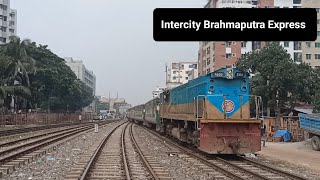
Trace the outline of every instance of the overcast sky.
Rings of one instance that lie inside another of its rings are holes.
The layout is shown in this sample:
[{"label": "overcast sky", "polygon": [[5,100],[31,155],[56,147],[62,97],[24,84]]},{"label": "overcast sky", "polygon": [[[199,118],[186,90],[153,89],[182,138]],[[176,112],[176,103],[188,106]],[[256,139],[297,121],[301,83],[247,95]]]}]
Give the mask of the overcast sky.
[{"label": "overcast sky", "polygon": [[103,95],[108,96],[108,92],[111,91],[111,96],[115,97],[118,91],[120,97],[124,97],[128,102],[134,105],[144,103],[152,98],[152,91],[158,86],[165,86],[165,64],[175,61],[197,61],[198,42],[155,42],[153,39],[153,25],[152,18],[153,10],[158,7],[203,7],[208,0],[90,0],[11,0],[11,8],[18,10],[18,35],[22,38],[29,38],[36,42],[44,45],[48,45],[50,49],[60,57],[72,57],[75,59],[82,60],[88,69],[93,70],[97,78],[97,95]]}]

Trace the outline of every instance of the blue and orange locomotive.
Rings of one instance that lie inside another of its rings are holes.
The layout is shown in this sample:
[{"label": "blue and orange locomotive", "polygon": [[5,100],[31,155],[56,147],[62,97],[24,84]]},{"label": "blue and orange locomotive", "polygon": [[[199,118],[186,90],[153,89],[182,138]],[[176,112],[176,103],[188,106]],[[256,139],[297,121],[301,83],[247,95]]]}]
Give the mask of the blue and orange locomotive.
[{"label": "blue and orange locomotive", "polygon": [[[184,142],[190,143],[198,147],[199,150],[211,154],[238,154],[253,153],[261,150],[261,136],[259,127],[261,122],[259,116],[262,104],[260,96],[249,95],[249,74],[243,72],[236,68],[226,67],[204,76],[199,77],[184,84],[161,93],[159,98],[155,98],[145,104],[133,107],[128,112],[128,118],[137,122],[143,122],[144,125],[156,127],[156,130],[174,137]],[[142,115],[142,118],[136,118],[136,114]]]}]

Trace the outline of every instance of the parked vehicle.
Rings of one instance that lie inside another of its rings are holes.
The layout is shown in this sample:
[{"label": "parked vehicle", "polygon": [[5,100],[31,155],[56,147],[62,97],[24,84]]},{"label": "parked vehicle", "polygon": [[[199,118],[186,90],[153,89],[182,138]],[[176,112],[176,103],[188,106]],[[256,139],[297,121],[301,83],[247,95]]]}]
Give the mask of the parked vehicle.
[{"label": "parked vehicle", "polygon": [[300,128],[305,131],[309,133],[309,138],[311,138],[311,140],[312,148],[315,150],[320,151],[320,114],[305,114],[299,113],[298,116],[299,116],[300,124]]}]

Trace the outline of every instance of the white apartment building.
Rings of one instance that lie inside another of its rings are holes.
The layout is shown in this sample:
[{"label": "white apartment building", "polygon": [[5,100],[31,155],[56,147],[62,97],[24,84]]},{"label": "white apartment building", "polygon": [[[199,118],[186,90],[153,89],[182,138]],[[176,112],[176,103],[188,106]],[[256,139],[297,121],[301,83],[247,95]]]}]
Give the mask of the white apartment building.
[{"label": "white apartment building", "polygon": [[167,88],[157,86],[156,90],[155,90],[152,92],[153,98],[159,97],[160,93],[161,93]]},{"label": "white apartment building", "polygon": [[199,68],[196,66],[198,66],[196,62],[179,62],[177,63],[172,63],[170,67],[166,67],[166,77],[167,75],[166,83],[177,83],[184,84],[188,82],[189,78],[189,71],[193,70],[191,69],[195,69]]},{"label": "white apartment building", "polygon": [[188,75],[188,79],[191,80],[196,79],[198,76],[198,69],[193,69],[189,71]]},{"label": "white apartment building", "polygon": [[12,36],[16,36],[17,34],[17,11],[13,9],[10,8],[10,0],[0,0],[0,44],[8,43],[9,41],[9,37]]},{"label": "white apartment building", "polygon": [[[74,60],[73,58],[69,57],[65,57],[66,65],[68,65],[71,69],[76,75],[78,79],[79,79],[92,89],[93,93],[94,97],[95,96],[96,86],[96,77],[93,72],[87,69],[81,60]],[[94,102],[87,107],[84,108],[85,113],[86,112],[91,112],[95,111],[95,102]]]}]

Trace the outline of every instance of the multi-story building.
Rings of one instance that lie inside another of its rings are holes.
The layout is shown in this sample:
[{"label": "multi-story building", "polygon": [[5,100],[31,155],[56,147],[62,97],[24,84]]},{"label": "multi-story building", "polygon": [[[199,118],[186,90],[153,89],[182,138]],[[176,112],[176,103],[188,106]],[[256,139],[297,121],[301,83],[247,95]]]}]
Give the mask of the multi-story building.
[{"label": "multi-story building", "polygon": [[10,0],[0,0],[0,44],[8,43],[9,41],[9,37],[12,36],[16,36],[17,34],[17,11],[13,9],[10,9]]},{"label": "multi-story building", "polygon": [[309,64],[311,67],[316,68],[320,68],[320,37],[319,39],[320,33],[320,1],[318,0],[302,0],[301,3],[302,7],[305,8],[316,8],[318,13],[317,18],[318,16],[317,23],[317,29],[318,29],[317,33],[318,37],[316,41],[312,42],[303,42],[302,45],[302,61]]},{"label": "multi-story building", "polygon": [[[73,58],[69,57],[65,57],[66,65],[68,65],[71,69],[76,75],[78,79],[79,79],[92,89],[93,94],[95,97],[96,85],[96,77],[93,72],[87,69],[81,60],[74,60]],[[88,112],[95,112],[95,101],[87,107],[84,108],[83,111]]]},{"label": "multi-story building", "polygon": [[[224,67],[228,65],[234,66],[239,58],[246,53],[254,50],[263,48],[266,42],[258,41],[252,41],[254,42],[246,41],[238,42],[234,41],[218,42],[208,42],[200,42],[199,45],[198,57],[199,71],[199,75],[204,75]],[[301,8],[301,0],[209,0],[205,7],[206,8]],[[291,56],[294,61],[298,63],[302,61],[302,51],[301,42],[293,42],[286,41],[282,42],[279,42],[287,51]]]},{"label": "multi-story building", "polygon": [[153,98],[158,97],[159,97],[160,93],[164,91],[165,89],[165,88],[157,86],[156,90],[155,90],[152,92]]},{"label": "multi-story building", "polygon": [[197,69],[197,65],[198,66],[196,62],[179,62],[177,63],[172,63],[170,67],[166,67],[166,73],[167,78],[166,83],[173,83],[184,84],[188,82],[189,78],[188,75],[190,70],[191,71],[193,69]]},{"label": "multi-story building", "polygon": [[189,71],[188,74],[188,79],[191,80],[196,79],[198,76],[198,69],[193,69]]}]

